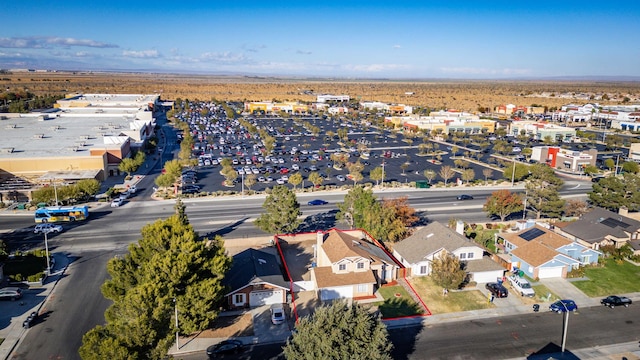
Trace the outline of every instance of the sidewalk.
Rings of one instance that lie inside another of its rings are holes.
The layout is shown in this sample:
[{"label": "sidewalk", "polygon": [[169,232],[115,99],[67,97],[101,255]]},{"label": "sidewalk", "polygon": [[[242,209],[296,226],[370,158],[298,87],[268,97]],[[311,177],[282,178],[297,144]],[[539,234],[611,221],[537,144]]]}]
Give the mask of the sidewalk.
[{"label": "sidewalk", "polygon": [[55,261],[51,271],[52,275],[45,279],[44,284],[36,283],[30,283],[29,288],[24,290],[22,299],[11,302],[4,302],[2,315],[0,315],[0,322],[4,327],[0,331],[0,338],[5,339],[0,346],[0,359],[4,360],[9,358],[11,354],[22,340],[28,329],[23,328],[23,321],[33,312],[40,314],[41,309],[43,308],[58,282],[63,276],[69,264],[66,254],[58,253],[50,254]]}]

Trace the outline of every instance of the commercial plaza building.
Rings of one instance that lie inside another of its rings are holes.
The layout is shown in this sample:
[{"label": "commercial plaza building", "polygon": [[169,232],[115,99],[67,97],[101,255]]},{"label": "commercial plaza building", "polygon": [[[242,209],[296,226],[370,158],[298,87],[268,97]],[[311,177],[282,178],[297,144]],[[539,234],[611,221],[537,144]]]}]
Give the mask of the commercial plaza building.
[{"label": "commercial plaza building", "polygon": [[142,147],[149,137],[153,136],[155,124],[154,111],[159,105],[159,95],[133,95],[90,94],[88,95],[76,95],[59,101],[53,109],[36,113],[20,114],[8,113],[0,115],[0,194],[20,192],[21,195],[28,196],[26,189],[32,185],[45,184],[53,179],[58,181],[71,182],[81,179],[92,178],[103,180],[110,176],[119,174],[118,166],[122,159],[129,157],[134,149]]}]

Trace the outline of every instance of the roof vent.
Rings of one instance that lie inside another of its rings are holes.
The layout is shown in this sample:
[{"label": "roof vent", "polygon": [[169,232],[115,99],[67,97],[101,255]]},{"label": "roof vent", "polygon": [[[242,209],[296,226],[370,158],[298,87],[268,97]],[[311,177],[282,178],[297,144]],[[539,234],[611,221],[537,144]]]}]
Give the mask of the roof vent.
[{"label": "roof vent", "polygon": [[10,129],[14,129],[18,126],[15,124],[9,124],[5,126],[7,127],[5,128]]},{"label": "roof vent", "polygon": [[263,265],[266,264],[266,260],[262,259],[258,259],[259,264]]},{"label": "roof vent", "polygon": [[36,134],[34,134],[33,137],[35,139],[40,139],[44,138],[44,134],[40,133]]},{"label": "roof vent", "polygon": [[433,236],[434,234],[435,233],[431,233],[427,235],[426,238],[429,238]]},{"label": "roof vent", "polygon": [[5,154],[13,153],[14,149],[13,147],[6,147],[4,148],[0,148],[0,153]]}]

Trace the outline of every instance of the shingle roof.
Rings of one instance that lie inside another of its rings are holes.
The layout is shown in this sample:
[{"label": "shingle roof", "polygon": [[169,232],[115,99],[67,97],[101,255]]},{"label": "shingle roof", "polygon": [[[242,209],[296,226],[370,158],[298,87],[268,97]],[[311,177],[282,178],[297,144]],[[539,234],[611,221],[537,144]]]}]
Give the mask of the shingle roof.
[{"label": "shingle roof", "polygon": [[426,256],[444,248],[448,251],[452,252],[461,247],[475,245],[463,236],[459,234],[438,222],[433,222],[419,230],[409,237],[399,242],[394,245],[394,250],[398,252],[404,259],[410,263],[416,263],[423,260]]},{"label": "shingle roof", "polygon": [[265,252],[251,248],[249,248],[233,256],[232,266],[225,276],[222,283],[229,287],[230,291],[234,291],[250,284],[263,283],[268,283],[288,289],[288,283],[284,278],[282,272],[275,256]]},{"label": "shingle roof", "polygon": [[516,256],[531,265],[535,267],[543,264],[549,261],[553,260],[554,257],[560,254],[559,252],[553,249],[538,242],[532,241],[523,245],[512,251],[512,254]]},{"label": "shingle roof", "polygon": [[[533,266],[537,266],[551,260],[560,253],[556,249],[574,242],[541,226],[535,225],[536,226],[521,230],[517,233],[507,234],[501,234],[501,236],[513,244],[517,247],[512,253],[519,258]],[[528,232],[533,229],[538,229],[542,234],[529,240],[522,239],[521,235]]]},{"label": "shingle roof", "polygon": [[336,286],[342,286],[362,284],[376,284],[376,279],[371,271],[356,272],[352,272],[340,274],[334,274],[331,267],[317,267],[313,268],[318,289]]},{"label": "shingle roof", "polygon": [[505,270],[505,268],[499,264],[492,260],[487,256],[483,256],[482,259],[473,260],[469,260],[465,262],[466,266],[464,270],[470,273],[487,271],[500,270]]},{"label": "shingle roof", "polygon": [[345,258],[354,257],[362,257],[371,260],[373,264],[384,262],[390,264],[396,263],[387,255],[383,249],[367,241],[334,229],[328,232],[322,246],[323,250],[331,262],[335,263]]},{"label": "shingle roof", "polygon": [[630,234],[640,229],[640,222],[631,218],[626,217],[614,212],[601,208],[595,208],[584,215],[578,220],[562,228],[563,231],[576,237],[584,241],[591,243],[599,242],[609,235],[618,238],[628,238]]}]

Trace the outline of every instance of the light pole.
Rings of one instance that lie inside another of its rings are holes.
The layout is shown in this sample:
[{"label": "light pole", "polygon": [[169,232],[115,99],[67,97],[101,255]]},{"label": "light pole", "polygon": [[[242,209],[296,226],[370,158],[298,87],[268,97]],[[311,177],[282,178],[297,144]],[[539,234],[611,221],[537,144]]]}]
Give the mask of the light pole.
[{"label": "light pole", "polygon": [[47,267],[46,275],[49,276],[50,274],[50,263],[48,247],[48,235],[49,231],[47,230],[46,230],[42,233],[44,233],[45,247],[45,251]]},{"label": "light pole", "polygon": [[381,186],[384,190],[384,175],[385,161],[383,160],[381,165],[382,169],[382,177],[381,182]]},{"label": "light pole", "polygon": [[174,300],[175,318],[176,324],[176,350],[178,350],[180,349],[179,342],[179,328],[178,315],[177,302],[176,298],[172,299]]},{"label": "light pole", "polygon": [[559,302],[561,303],[565,310],[565,314],[563,328],[562,341],[561,348],[561,352],[564,353],[565,351],[566,339],[568,330],[569,312],[569,311],[564,302],[560,301]]},{"label": "light pole", "polygon": [[244,197],[244,170],[241,175],[241,197]]},{"label": "light pole", "polygon": [[513,162],[512,176],[511,183],[511,187],[515,186],[514,185],[515,177],[515,172],[516,164],[515,159],[514,157]]},{"label": "light pole", "polygon": [[528,192],[525,188],[525,194],[523,208],[523,215],[522,219],[525,220],[526,216],[527,206],[527,202]]}]

